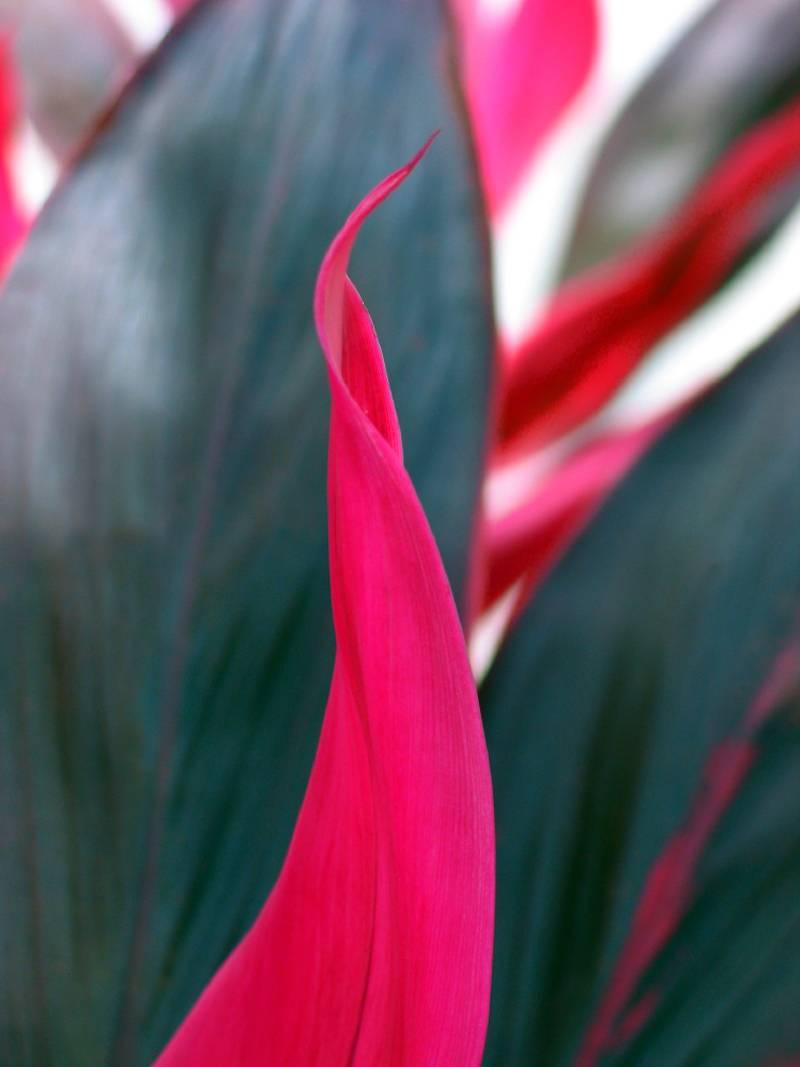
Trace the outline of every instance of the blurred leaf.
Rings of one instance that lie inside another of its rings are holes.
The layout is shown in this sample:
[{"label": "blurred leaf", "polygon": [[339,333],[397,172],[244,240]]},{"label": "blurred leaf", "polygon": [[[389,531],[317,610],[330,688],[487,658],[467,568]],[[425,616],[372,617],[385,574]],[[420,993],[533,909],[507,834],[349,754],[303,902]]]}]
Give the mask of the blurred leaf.
[{"label": "blurred leaf", "polygon": [[797,376],[800,320],[793,321],[666,434],[622,484],[547,579],[515,628],[483,686],[482,699],[495,791],[498,844],[498,892],[494,983],[487,1065],[620,1065],[628,1067],[759,1067],[800,1051],[800,676],[800,490],[800,422],[797,418]]},{"label": "blurred leaf", "polygon": [[439,15],[421,0],[399,7],[370,0],[242,0],[202,4],[141,74],[73,175],[46,208],[0,300],[3,371],[0,464],[0,773],[5,869],[0,902],[3,951],[0,966],[0,1062],[18,1065],[147,1064],[254,916],[277,875],[305,786],[331,676],[333,649],[326,561],[325,474],[328,398],[311,312],[314,279],[324,250],[342,220],[374,181],[412,154],[434,126],[444,131],[420,177],[367,225],[351,267],[383,342],[406,445],[406,460],[457,592],[461,588],[480,463],[492,332],[481,207]]},{"label": "blurred leaf", "polygon": [[128,74],[135,60],[135,50],[103,2],[80,0],[1,0],[3,13],[14,26],[14,49],[26,111],[51,149],[60,157],[72,154],[84,139],[91,125],[106,106],[124,76]]},{"label": "blurred leaf", "polygon": [[686,32],[635,94],[607,136],[588,181],[563,267],[563,277],[570,277],[614,254],[671,212],[740,134],[800,92],[800,2],[796,0],[719,0],[710,11]]},{"label": "blurred leaf", "polygon": [[748,130],[731,148],[668,221],[617,258],[561,287],[547,313],[520,344],[506,376],[500,414],[500,439],[505,449],[519,448],[520,440],[544,443],[582,424],[605,404],[658,340],[688,316],[762,240],[775,199],[785,200],[788,186],[796,186],[800,169],[800,97],[769,118]]},{"label": "blurred leaf", "polygon": [[494,218],[512,200],[543,140],[588,79],[598,51],[598,13],[596,0],[523,0],[509,4],[490,4],[480,0],[449,0],[460,30],[464,79],[489,212]]},{"label": "blurred leaf", "polygon": [[27,222],[19,203],[15,186],[12,162],[15,132],[18,119],[19,105],[15,73],[9,43],[0,32],[0,279],[24,236]]}]

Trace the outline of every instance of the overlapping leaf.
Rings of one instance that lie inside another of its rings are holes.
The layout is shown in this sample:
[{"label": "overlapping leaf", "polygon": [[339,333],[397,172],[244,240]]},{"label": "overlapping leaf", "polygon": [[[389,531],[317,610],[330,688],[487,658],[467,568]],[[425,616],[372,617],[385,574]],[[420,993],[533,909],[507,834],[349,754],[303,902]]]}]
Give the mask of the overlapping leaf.
[{"label": "overlapping leaf", "polygon": [[[665,428],[719,376],[748,354],[735,338],[730,355],[723,354],[727,343],[712,337],[697,366],[672,369],[679,389],[667,381],[663,397],[636,411],[634,378],[664,335],[677,328],[770,237],[777,246],[783,235],[774,235],[795,195],[800,167],[800,100],[793,99],[775,114],[755,125],[739,140],[668,222],[613,260],[562,286],[531,336],[507,363],[501,382],[497,436],[490,463],[480,550],[476,555],[475,599],[485,609],[505,596],[505,612],[516,613],[615,484]],[[771,329],[800,301],[800,289],[788,282],[778,303]],[[614,410],[624,386],[632,392]]]},{"label": "overlapping leaf", "polygon": [[456,590],[461,586],[481,453],[491,330],[480,203],[448,60],[448,41],[437,11],[424,2],[403,6],[348,0],[325,3],[203,2],[137,79],[92,147],[40,218],[0,300],[3,390],[0,396],[0,693],[0,801],[4,815],[0,1060],[16,1064],[146,1063],[153,1057],[260,907],[280,868],[310,768],[334,658],[326,563],[324,487],[328,398],[310,312],[315,273],[329,239],[368,186],[409,155],[437,125],[444,134],[423,175],[367,226],[353,266],[384,342],[406,443],[406,459]]},{"label": "overlapping leaf", "polygon": [[251,931],[224,964],[158,1062],[165,1067],[254,1067],[276,1063],[303,1065],[456,1063],[477,1066],[482,1054],[488,1011],[493,930],[494,838],[491,786],[477,698],[455,605],[429,527],[403,466],[400,430],[373,324],[345,270],[360,226],[412,171],[418,157],[378,185],[353,213],[327,253],[316,290],[316,322],[328,366],[332,398],[328,488],[332,603],[337,637],[337,658],[318,752],[288,856],[278,882]]},{"label": "overlapping leaf", "polygon": [[569,278],[617,253],[665,219],[684,200],[737,139],[753,125],[772,114],[800,91],[800,4],[795,0],[772,0],[758,5],[745,0],[716,0],[704,16],[689,26],[633,95],[606,136],[586,182],[560,273]]},{"label": "overlapping leaf", "polygon": [[800,322],[795,320],[669,431],[606,503],[599,515],[546,580],[488,676],[481,695],[495,786],[498,845],[498,891],[495,975],[487,1064],[612,1065],[749,1067],[789,1061],[800,1049],[797,1003],[800,990],[800,739],[797,714],[800,686],[800,552],[798,548],[800,428],[796,415]]}]

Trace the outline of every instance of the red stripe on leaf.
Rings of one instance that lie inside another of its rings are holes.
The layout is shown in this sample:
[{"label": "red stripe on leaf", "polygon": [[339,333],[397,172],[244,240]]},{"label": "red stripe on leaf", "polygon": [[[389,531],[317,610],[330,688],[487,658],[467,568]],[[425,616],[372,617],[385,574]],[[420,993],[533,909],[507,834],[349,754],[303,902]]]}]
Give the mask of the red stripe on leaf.
[{"label": "red stripe on leaf", "polygon": [[756,732],[788,698],[800,678],[800,638],[795,638],[774,662],[764,683],[744,719],[742,736],[723,741],[712,752],[705,766],[700,788],[685,826],[670,839],[650,870],[633,917],[630,930],[596,1014],[588,1029],[574,1067],[595,1067],[605,1053],[636,1035],[658,1003],[657,992],[651,991],[636,1004],[628,1007],[642,978],[678,928],[692,901],[696,870],[708,841],[735,797],[758,755]]},{"label": "red stripe on leaf", "polygon": [[315,305],[317,326],[326,358],[332,398],[329,456],[329,528],[331,587],[338,658],[315,763],[283,871],[255,925],[219,971],[158,1062],[161,1067],[254,1067],[273,1064],[479,1064],[488,1014],[493,922],[494,874],[493,813],[488,763],[475,690],[453,599],[431,532],[402,462],[399,430],[379,346],[368,315],[346,273],[349,254],[363,220],[410,174],[419,156],[376,188],[355,211],[331,246],[320,272]]},{"label": "red stripe on leaf", "polygon": [[587,80],[598,49],[598,18],[594,0],[521,0],[510,5],[510,12],[494,11],[482,0],[452,0],[462,39],[462,65],[465,88],[489,210],[494,217],[517,188],[542,141]]},{"label": "red stripe on leaf", "polygon": [[800,103],[795,102],[742,138],[677,214],[655,234],[618,259],[565,286],[555,298],[546,317],[527,340],[505,356],[506,380],[503,386],[499,422],[499,446],[506,451],[546,443],[573,428],[601,408],[649,350],[669,330],[688,315],[718,286],[761,225],[765,201],[800,163]]}]

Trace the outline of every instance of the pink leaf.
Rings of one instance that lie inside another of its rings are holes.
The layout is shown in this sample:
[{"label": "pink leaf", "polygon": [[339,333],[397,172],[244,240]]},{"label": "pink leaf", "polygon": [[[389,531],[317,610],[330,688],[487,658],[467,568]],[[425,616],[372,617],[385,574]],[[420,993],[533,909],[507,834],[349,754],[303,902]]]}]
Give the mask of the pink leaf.
[{"label": "pink leaf", "polygon": [[12,161],[14,146],[14,135],[18,117],[18,102],[13,63],[10,46],[6,39],[0,37],[0,277],[4,274],[27,229],[27,221],[18,201],[14,179]]},{"label": "pink leaf", "polygon": [[598,19],[594,0],[521,0],[492,4],[482,0],[451,0],[462,37],[463,77],[490,214],[495,216],[514,192],[541,143],[588,78],[597,51]]},{"label": "pink leaf", "polygon": [[[433,538],[402,461],[400,433],[379,347],[370,318],[346,272],[350,251],[363,221],[410,173],[423,153],[381,183],[357,208],[330,247],[319,276],[315,305],[317,327],[326,358],[332,398],[329,456],[329,522],[331,589],[338,655],[316,759],[283,872],[253,927],[219,971],[158,1061],[159,1067],[356,1064],[371,1065],[476,1064],[480,1062],[488,1013],[493,925],[494,850],[491,784],[475,689],[453,600]],[[253,827],[253,847],[258,847],[259,827]]]}]

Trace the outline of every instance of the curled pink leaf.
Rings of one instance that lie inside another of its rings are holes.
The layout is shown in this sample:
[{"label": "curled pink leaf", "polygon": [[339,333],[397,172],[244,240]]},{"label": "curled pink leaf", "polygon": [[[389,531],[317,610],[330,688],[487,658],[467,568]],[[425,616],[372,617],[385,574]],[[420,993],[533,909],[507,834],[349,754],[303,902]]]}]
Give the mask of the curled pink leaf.
[{"label": "curled pink leaf", "polygon": [[409,175],[422,153],[367,195],[331,245],[319,275],[315,306],[317,327],[327,363],[332,400],[329,452],[329,553],[337,659],[316,759],[282,874],[253,927],[221,968],[158,1061],[160,1067],[355,1064],[369,1065],[478,1064],[488,1016],[494,901],[494,836],[489,769],[476,696],[457,613],[436,546],[402,460],[399,428],[380,349],[368,314],[346,272],[350,252],[363,220]]}]

